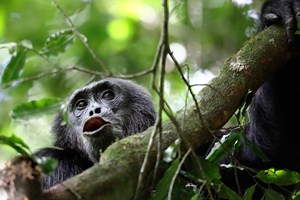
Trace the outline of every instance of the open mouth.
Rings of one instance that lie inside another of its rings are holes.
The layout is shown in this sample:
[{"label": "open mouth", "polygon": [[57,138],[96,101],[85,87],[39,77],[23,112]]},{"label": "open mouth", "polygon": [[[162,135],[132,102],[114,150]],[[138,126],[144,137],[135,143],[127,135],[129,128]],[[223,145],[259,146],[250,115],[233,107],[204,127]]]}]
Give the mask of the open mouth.
[{"label": "open mouth", "polygon": [[85,122],[83,130],[83,134],[87,136],[93,136],[101,131],[105,126],[106,125],[109,123],[105,121],[101,118],[99,117],[94,117],[92,118],[91,118]]}]

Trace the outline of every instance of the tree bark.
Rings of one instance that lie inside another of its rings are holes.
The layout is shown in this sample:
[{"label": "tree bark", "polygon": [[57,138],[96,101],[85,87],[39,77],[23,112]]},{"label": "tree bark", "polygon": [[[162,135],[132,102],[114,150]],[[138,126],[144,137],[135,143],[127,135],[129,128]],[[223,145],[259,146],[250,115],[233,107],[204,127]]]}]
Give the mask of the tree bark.
[{"label": "tree bark", "polygon": [[36,163],[30,158],[21,156],[16,158],[12,161],[0,167],[0,200],[21,200],[42,199],[42,192],[40,188],[40,180],[43,175],[42,171]]},{"label": "tree bark", "polygon": [[[221,128],[230,118],[238,107],[249,90],[255,90],[274,72],[295,56],[296,52],[291,49],[287,43],[286,35],[282,27],[273,26],[258,34],[247,41],[240,51],[225,62],[218,77],[214,78],[207,87],[203,88],[197,95],[197,103],[200,108],[201,114],[200,116],[193,101],[176,113],[176,119],[181,128],[180,134],[186,145],[186,149],[191,147],[194,149],[200,146],[211,138],[213,132]],[[101,155],[100,163],[78,175],[69,179],[61,184],[55,186],[44,192],[44,199],[48,200],[65,199],[105,199],[109,200],[116,199],[132,199],[135,193],[139,174],[146,152],[147,147],[153,128],[153,127],[142,133],[131,136],[114,143]],[[178,132],[174,125],[170,120],[163,123],[163,132],[161,145],[164,150],[178,139]],[[145,174],[150,175],[151,171],[155,166],[157,152],[156,145],[153,145],[149,154],[149,159]],[[154,144],[158,143],[155,138]]]}]

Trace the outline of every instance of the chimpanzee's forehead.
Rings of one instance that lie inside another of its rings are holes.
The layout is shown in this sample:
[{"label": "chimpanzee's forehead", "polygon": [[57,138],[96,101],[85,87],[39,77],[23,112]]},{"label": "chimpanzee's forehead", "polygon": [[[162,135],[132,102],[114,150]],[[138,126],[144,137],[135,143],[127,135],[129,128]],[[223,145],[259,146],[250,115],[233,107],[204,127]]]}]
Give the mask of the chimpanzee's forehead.
[{"label": "chimpanzee's forehead", "polygon": [[91,93],[100,92],[106,89],[112,88],[120,84],[121,84],[122,80],[117,79],[113,78],[106,78],[101,80],[93,82],[85,86],[74,91],[70,97],[69,96],[69,100],[70,100],[78,96],[78,95],[80,96],[84,95],[83,96],[87,95]]},{"label": "chimpanzee's forehead", "polygon": [[116,85],[116,81],[114,81],[114,82],[109,79],[104,79],[99,81],[93,82],[80,89],[79,90],[79,91],[88,90],[95,90],[104,88],[114,85]]}]

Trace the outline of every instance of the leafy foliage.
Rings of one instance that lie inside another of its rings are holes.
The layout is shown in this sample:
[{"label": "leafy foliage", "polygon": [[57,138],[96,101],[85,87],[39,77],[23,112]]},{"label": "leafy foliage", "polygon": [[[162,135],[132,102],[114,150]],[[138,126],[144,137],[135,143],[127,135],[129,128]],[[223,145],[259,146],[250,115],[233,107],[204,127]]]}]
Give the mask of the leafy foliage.
[{"label": "leafy foliage", "polygon": [[273,199],[280,200],[284,200],[285,198],[284,196],[277,192],[273,190],[269,189],[267,189],[266,191],[265,189],[265,194],[264,196],[266,200],[275,200]]},{"label": "leafy foliage", "polygon": [[21,118],[25,118],[29,116],[32,117],[42,115],[45,113],[55,113],[60,110],[61,101],[57,99],[41,99],[37,101],[32,101],[19,105],[11,111],[10,116],[14,119]]},{"label": "leafy foliage", "polygon": [[154,200],[161,200],[166,199],[167,195],[168,197],[169,187],[172,180],[178,167],[180,162],[179,158],[178,158],[174,160],[171,165],[166,172],[163,177],[157,185],[157,189],[154,194],[152,198]]},{"label": "leafy foliage", "polygon": [[[173,144],[170,148],[173,150],[167,149],[167,157],[166,162],[172,161],[168,169],[160,180],[156,187],[156,189],[152,199],[156,200],[159,199],[166,199],[171,192],[172,195],[172,199],[206,199],[208,194],[207,190],[211,191],[214,199],[223,198],[221,199],[240,200],[252,200],[256,188],[260,187],[264,192],[264,199],[286,199],[283,195],[275,191],[267,186],[263,186],[259,184],[255,184],[248,188],[243,196],[241,196],[221,182],[221,177],[219,169],[219,163],[224,157],[232,155],[232,154],[239,145],[239,143],[242,138],[243,132],[239,129],[235,129],[218,145],[212,148],[211,153],[205,158],[199,156],[191,155],[192,162],[197,163],[192,170],[191,167],[191,163],[188,164],[189,168],[187,169],[181,166],[179,157],[180,153],[180,149],[178,145]],[[299,183],[300,179],[299,173],[288,170],[279,170],[272,168],[271,169],[259,171],[254,177],[259,179],[268,185],[273,184],[280,186],[287,186]],[[247,170],[242,166],[234,164],[230,164],[222,167],[236,168],[235,167]],[[172,189],[170,185],[175,176],[176,180]],[[294,199],[298,199],[299,195],[295,194]],[[185,193],[185,197],[180,197],[180,194]],[[174,173],[179,170],[179,174]],[[256,146],[256,148],[259,153],[260,151]]]},{"label": "leafy foliage", "polygon": [[24,143],[24,141],[20,138],[14,135],[9,136],[9,137],[2,135],[0,135],[0,144],[4,144],[9,146],[13,148],[16,152],[20,153],[21,155],[28,156],[30,155],[30,151],[28,145]]},{"label": "leafy foliage", "polygon": [[48,56],[57,56],[58,54],[66,51],[67,47],[71,45],[74,41],[74,35],[72,30],[63,30],[50,35],[50,36],[46,41],[44,45],[44,46],[40,52],[40,53],[45,55]]},{"label": "leafy foliage", "polygon": [[218,145],[219,146],[215,148],[208,157],[209,162],[216,163],[217,163],[221,160],[226,156],[227,156],[229,152],[233,152],[239,144],[240,139],[242,135],[242,132],[240,131],[236,131],[229,133],[228,136],[225,141],[221,144],[216,143],[216,145]]},{"label": "leafy foliage", "polygon": [[24,46],[16,44],[14,47],[10,49],[10,52],[12,56],[10,59],[9,63],[7,64],[1,77],[1,83],[7,83],[11,81],[15,80],[19,78],[24,67],[26,58],[27,50]]},{"label": "leafy foliage", "polygon": [[272,169],[264,170],[260,171],[256,176],[261,180],[267,183],[273,183],[280,186],[286,186],[298,183],[300,182],[300,174],[296,172],[288,170],[278,170],[271,168]]}]

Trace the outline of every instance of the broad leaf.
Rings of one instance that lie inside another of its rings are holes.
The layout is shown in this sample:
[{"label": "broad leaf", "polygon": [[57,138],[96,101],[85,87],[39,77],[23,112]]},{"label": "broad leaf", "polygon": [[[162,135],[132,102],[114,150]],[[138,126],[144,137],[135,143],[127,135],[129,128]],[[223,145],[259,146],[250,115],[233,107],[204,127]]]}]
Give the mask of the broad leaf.
[{"label": "broad leaf", "polygon": [[299,190],[293,197],[292,199],[295,200],[300,200],[300,197]]},{"label": "broad leaf", "polygon": [[152,196],[152,200],[164,200],[167,196],[169,189],[170,184],[177,169],[179,165],[179,158],[175,159],[165,173],[163,177],[159,182],[157,185],[156,190],[153,197]]},{"label": "broad leaf", "polygon": [[40,99],[42,100],[35,101],[31,101],[20,105],[15,108],[11,111],[10,116],[15,119],[18,118],[24,118],[33,116],[37,116],[47,114],[54,113],[58,111],[60,109],[61,101],[57,99]]},{"label": "broad leaf", "polygon": [[237,131],[230,134],[229,135],[222,144],[216,144],[217,146],[211,152],[207,157],[209,161],[213,163],[217,163],[221,160],[226,156],[227,156],[229,152],[232,152],[236,146],[235,144],[239,144],[236,142],[239,142],[241,137],[241,132],[239,131]]},{"label": "broad leaf", "polygon": [[253,198],[252,197],[255,191],[256,185],[256,184],[252,186],[247,189],[243,197],[243,200],[252,200]]},{"label": "broad leaf", "polygon": [[21,74],[22,70],[23,70],[26,58],[26,54],[28,50],[29,49],[25,48],[21,45],[17,45],[15,48],[11,48],[11,52],[12,56],[10,60],[7,65],[6,65],[3,73],[1,79],[1,83],[7,83],[14,80],[18,79]]},{"label": "broad leaf", "polygon": [[201,162],[201,165],[204,176],[203,178],[206,179],[210,180],[211,182],[218,181],[221,179],[220,170],[219,165],[217,163],[213,163],[207,160],[200,158],[199,158]]},{"label": "broad leaf", "polygon": [[271,168],[271,169],[259,171],[256,176],[257,177],[264,182],[268,183],[272,183],[276,184],[280,186],[285,186],[295,184],[300,182],[300,174],[296,172],[288,170],[278,170]]},{"label": "broad leaf", "polygon": [[265,198],[263,199],[268,200],[285,200],[285,197],[281,194],[273,190],[269,189],[268,189],[266,190],[265,191],[264,196]]},{"label": "broad leaf", "polygon": [[4,144],[9,146],[11,147],[19,153],[23,155],[29,155],[30,150],[29,149],[28,145],[25,144],[22,139],[14,135],[10,136],[8,136],[0,135],[0,144]]},{"label": "broad leaf", "polygon": [[241,197],[234,191],[228,187],[226,185],[222,184],[218,193],[219,197],[222,198],[233,200],[241,200]]},{"label": "broad leaf", "polygon": [[60,53],[65,52],[65,51],[74,41],[74,35],[72,30],[63,30],[50,35],[50,36],[46,41],[44,45],[44,46],[40,52],[40,53],[45,55],[48,56],[55,56],[59,54]]}]

